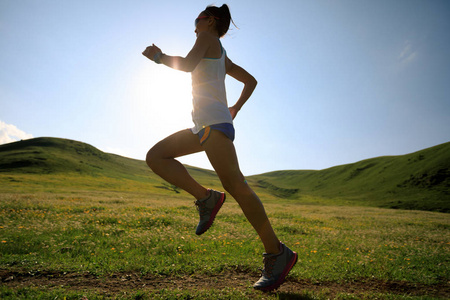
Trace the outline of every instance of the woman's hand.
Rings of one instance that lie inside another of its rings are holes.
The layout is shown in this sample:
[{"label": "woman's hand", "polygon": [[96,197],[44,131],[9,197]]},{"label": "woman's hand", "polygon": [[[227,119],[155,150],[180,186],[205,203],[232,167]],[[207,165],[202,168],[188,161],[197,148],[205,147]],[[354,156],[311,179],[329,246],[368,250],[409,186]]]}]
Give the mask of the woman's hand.
[{"label": "woman's hand", "polygon": [[162,52],[158,47],[153,44],[151,45],[153,46],[148,46],[142,53],[144,56],[153,61],[154,61],[154,55],[157,53],[162,53]]}]

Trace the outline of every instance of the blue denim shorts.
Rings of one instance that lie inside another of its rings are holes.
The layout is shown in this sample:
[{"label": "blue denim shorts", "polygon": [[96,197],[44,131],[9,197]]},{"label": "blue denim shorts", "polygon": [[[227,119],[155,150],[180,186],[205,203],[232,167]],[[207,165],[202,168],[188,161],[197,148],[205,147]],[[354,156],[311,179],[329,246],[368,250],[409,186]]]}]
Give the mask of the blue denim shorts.
[{"label": "blue denim shorts", "polygon": [[198,134],[200,141],[201,146],[209,137],[212,129],[213,130],[217,130],[221,132],[226,136],[232,141],[234,141],[235,137],[235,130],[233,124],[229,123],[219,123],[221,124],[216,124],[208,126],[199,131]]}]

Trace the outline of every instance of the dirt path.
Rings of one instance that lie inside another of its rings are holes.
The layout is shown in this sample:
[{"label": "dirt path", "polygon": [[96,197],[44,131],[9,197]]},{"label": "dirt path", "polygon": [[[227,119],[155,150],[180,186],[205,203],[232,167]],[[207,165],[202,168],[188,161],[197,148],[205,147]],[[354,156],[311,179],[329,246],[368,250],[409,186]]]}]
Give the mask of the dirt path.
[{"label": "dirt path", "polygon": [[[38,273],[34,274],[13,272],[5,270],[0,270],[1,284],[12,288],[26,287],[55,288],[62,288],[70,290],[91,290],[106,295],[119,295],[126,291],[157,291],[163,289],[195,290],[210,289],[222,290],[231,287],[243,291],[248,289],[258,277],[250,274],[241,272],[234,272],[208,276],[202,275],[183,276],[179,277],[147,276],[131,273],[118,273],[103,277],[98,277],[91,274],[69,273]],[[344,293],[352,294],[356,296],[365,293],[386,293],[416,296],[432,296],[450,300],[450,285],[446,283],[431,285],[418,284],[398,281],[394,282],[385,282],[377,280],[364,280],[344,283],[326,282],[313,282],[309,280],[287,280],[276,292],[280,299],[305,299],[300,296],[307,291],[315,291],[320,292],[330,298],[334,298],[337,294]]]}]

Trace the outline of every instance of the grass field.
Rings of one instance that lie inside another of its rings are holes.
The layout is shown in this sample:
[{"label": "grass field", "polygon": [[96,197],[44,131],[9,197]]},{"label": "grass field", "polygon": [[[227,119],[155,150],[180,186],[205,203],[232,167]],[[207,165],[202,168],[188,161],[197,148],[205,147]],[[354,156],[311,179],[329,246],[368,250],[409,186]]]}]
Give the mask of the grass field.
[{"label": "grass field", "polygon": [[[321,170],[288,170],[267,173],[248,177],[247,180],[263,199],[288,199],[294,202],[308,204],[381,207],[387,208],[425,210],[429,211],[450,212],[450,142],[412,153],[399,156],[388,156],[373,158],[354,163]],[[71,140],[51,138],[37,138],[0,146],[0,185],[4,186],[1,190],[8,191],[25,190],[33,192],[38,191],[53,191],[61,186],[61,189],[86,189],[115,190],[119,191],[146,190],[157,186],[161,189],[174,189],[149,170],[144,161],[131,159],[103,152],[87,144]],[[192,167],[188,169],[196,179],[211,187],[220,187],[220,182],[213,172]],[[37,177],[31,175],[50,175],[43,182]],[[71,174],[70,181],[65,180]]]},{"label": "grass field", "polygon": [[[220,211],[212,228],[200,237],[194,235],[198,217],[192,198],[184,192],[166,183],[148,169],[144,162],[104,153],[87,144],[63,139],[39,138],[0,146],[0,299],[361,299],[450,299],[450,220],[449,216],[450,206],[450,142],[400,157],[381,157],[318,171],[281,171],[247,177],[248,181],[261,198],[279,238],[299,254],[299,261],[278,291],[266,294],[253,290],[252,285],[260,276],[263,246],[231,196]],[[207,187],[220,189],[220,182],[212,171],[188,167],[194,178]]]},{"label": "grass field", "polygon": [[266,208],[279,237],[299,254],[299,261],[286,282],[277,293],[265,294],[252,290],[251,286],[259,277],[263,247],[233,199],[228,200],[219,214],[213,227],[200,238],[194,234],[197,216],[192,200],[184,195],[165,192],[157,193],[73,191],[69,193],[2,193],[0,200],[0,266],[3,281],[0,290],[1,299],[146,299],[240,299],[244,298],[261,299],[381,299],[443,299],[449,296],[449,273],[450,221],[446,213],[336,206],[300,205],[288,201],[265,201]]}]

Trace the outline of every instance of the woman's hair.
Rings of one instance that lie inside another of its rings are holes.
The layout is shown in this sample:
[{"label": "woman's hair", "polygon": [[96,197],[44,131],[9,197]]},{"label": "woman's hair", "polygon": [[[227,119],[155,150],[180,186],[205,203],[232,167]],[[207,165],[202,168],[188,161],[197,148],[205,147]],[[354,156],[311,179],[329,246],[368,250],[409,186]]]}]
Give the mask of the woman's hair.
[{"label": "woman's hair", "polygon": [[224,3],[220,8],[215,6],[209,6],[201,13],[207,16],[214,16],[216,20],[216,28],[220,37],[223,37],[227,32],[229,28],[230,24],[230,22],[233,22],[228,6]]}]

